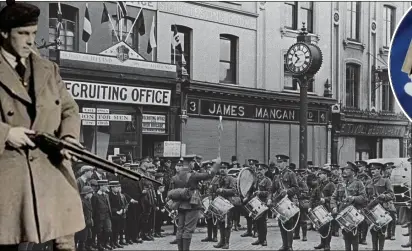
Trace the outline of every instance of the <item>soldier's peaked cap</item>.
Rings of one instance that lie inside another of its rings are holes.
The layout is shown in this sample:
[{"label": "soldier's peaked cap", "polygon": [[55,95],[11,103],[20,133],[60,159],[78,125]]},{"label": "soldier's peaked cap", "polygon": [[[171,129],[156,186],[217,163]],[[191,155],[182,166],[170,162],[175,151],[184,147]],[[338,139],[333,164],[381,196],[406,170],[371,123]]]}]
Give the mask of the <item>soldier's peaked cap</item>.
[{"label": "soldier's peaked cap", "polygon": [[221,162],[220,164],[220,168],[224,168],[225,169],[229,168],[230,164],[227,162]]},{"label": "soldier's peaked cap", "polygon": [[285,161],[289,160],[289,156],[283,154],[279,154],[275,156],[278,161],[280,161],[287,162]]},{"label": "soldier's peaked cap", "polygon": [[110,181],[109,184],[109,186],[113,187],[120,186],[120,182],[118,181]]},{"label": "soldier's peaked cap", "polygon": [[262,168],[267,169],[270,167],[268,165],[261,163],[262,164],[258,164],[258,168]]},{"label": "soldier's peaked cap", "polygon": [[38,7],[31,4],[20,2],[16,3],[15,1],[11,0],[7,0],[7,5],[0,12],[0,30],[6,31],[15,28],[20,27],[24,27],[33,25],[37,25],[38,21],[38,18],[40,14],[40,10]]},{"label": "soldier's peaked cap", "polygon": [[109,184],[108,180],[98,180],[97,183],[100,187],[101,186],[108,185]]},{"label": "soldier's peaked cap", "polygon": [[346,169],[351,169],[355,172],[358,172],[359,169],[358,168],[353,162],[348,161],[346,165],[341,168]]},{"label": "soldier's peaked cap", "polygon": [[396,165],[395,167],[394,162],[389,162],[384,164],[384,168],[390,168],[388,167],[392,168],[396,168]]},{"label": "soldier's peaked cap", "polygon": [[358,161],[357,161],[354,163],[358,166],[367,166],[368,165],[366,161],[360,160]]},{"label": "soldier's peaked cap", "polygon": [[368,168],[369,170],[376,169],[382,169],[386,166],[384,164],[376,162],[371,162],[373,163],[369,163]]},{"label": "soldier's peaked cap", "polygon": [[254,159],[248,159],[248,162],[251,163],[257,164],[260,162],[258,160]]}]

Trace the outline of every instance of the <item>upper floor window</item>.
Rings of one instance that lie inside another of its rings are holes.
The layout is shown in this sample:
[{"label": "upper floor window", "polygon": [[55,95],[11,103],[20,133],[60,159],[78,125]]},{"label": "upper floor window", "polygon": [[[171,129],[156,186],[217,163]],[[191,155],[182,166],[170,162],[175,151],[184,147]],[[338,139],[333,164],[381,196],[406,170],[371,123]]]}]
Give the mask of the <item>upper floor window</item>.
[{"label": "upper floor window", "polygon": [[394,111],[394,99],[392,91],[390,86],[388,74],[387,69],[382,72],[381,76],[383,76],[381,80],[382,82],[382,110],[385,111],[390,111],[390,112]]},{"label": "upper floor window", "polygon": [[185,68],[190,76],[191,71],[190,67],[191,57],[191,39],[192,29],[184,26],[176,25],[172,25],[171,28],[172,43],[171,46],[171,62],[174,64],[185,62]]},{"label": "upper floor window", "polygon": [[[284,70],[284,89],[287,90],[299,91],[300,89],[299,83],[298,79],[293,76],[292,73],[288,70],[286,62],[287,62],[287,60],[286,51],[284,54],[284,62],[283,66]],[[308,86],[308,92],[313,92],[313,82],[310,82]]]},{"label": "upper floor window", "polygon": [[293,1],[291,2],[285,2],[284,6],[285,14],[285,27],[294,30],[301,29],[300,25],[304,22],[308,32],[313,34],[313,2],[299,2]]},{"label": "upper floor window", "polygon": [[[77,50],[78,46],[78,9],[69,5],[61,4],[62,24],[60,30],[60,36],[61,44],[60,49],[69,51],[73,51]],[[49,3],[49,42],[53,43],[56,38],[58,30],[57,31],[58,21],[58,3]]]},{"label": "upper floor window", "polygon": [[[119,42],[117,36],[119,37],[120,41],[123,41],[131,47],[137,51],[138,43],[138,38],[136,30],[137,32],[137,25],[136,25],[132,28],[133,23],[134,19],[130,17],[126,17],[121,20],[113,19],[117,21],[115,21],[115,26],[116,32],[112,31],[112,42],[113,44],[117,44]],[[128,37],[127,36],[130,32],[130,34]],[[126,42],[126,37],[127,37],[127,41]],[[122,34],[119,33],[121,32]]]},{"label": "upper floor window", "polygon": [[346,103],[346,106],[349,107],[359,108],[359,98],[360,76],[360,65],[350,63],[346,65],[346,95],[345,99]]},{"label": "upper floor window", "polygon": [[390,45],[391,39],[394,32],[395,26],[395,10],[393,7],[385,5],[383,11],[383,36],[383,46],[388,48]]},{"label": "upper floor window", "polygon": [[352,40],[359,41],[360,39],[360,20],[361,2],[347,2],[347,8],[346,29],[346,36],[347,38]]},{"label": "upper floor window", "polygon": [[237,71],[236,73],[237,61],[237,38],[233,36],[229,35],[221,35],[220,38],[220,82],[223,82],[236,84],[236,77]]}]

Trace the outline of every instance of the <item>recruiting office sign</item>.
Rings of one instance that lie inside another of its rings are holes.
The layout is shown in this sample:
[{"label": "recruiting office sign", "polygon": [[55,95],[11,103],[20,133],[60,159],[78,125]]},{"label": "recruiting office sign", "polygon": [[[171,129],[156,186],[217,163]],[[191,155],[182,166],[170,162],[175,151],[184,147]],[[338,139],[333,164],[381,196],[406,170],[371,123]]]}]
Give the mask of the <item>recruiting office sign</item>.
[{"label": "recruiting office sign", "polygon": [[171,90],[150,88],[129,86],[111,85],[95,83],[72,81],[64,81],[67,89],[73,97],[74,99],[78,100],[99,101],[103,102],[122,103],[162,106],[170,106],[171,100]]}]

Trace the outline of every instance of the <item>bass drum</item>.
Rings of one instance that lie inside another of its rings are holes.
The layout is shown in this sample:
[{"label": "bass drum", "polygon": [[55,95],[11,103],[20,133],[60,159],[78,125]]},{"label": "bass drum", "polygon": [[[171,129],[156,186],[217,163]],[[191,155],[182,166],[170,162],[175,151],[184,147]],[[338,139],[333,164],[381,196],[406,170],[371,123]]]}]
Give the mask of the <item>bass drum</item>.
[{"label": "bass drum", "polygon": [[243,168],[239,173],[237,179],[237,189],[241,198],[245,198],[246,197],[253,186],[254,185],[256,176],[254,172],[251,168]]}]

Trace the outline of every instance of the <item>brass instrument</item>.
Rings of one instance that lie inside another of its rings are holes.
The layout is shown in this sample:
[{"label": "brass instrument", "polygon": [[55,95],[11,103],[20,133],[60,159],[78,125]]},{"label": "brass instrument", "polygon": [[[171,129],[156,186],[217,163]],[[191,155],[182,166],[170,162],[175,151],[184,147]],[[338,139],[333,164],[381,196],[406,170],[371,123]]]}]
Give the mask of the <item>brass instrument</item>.
[{"label": "brass instrument", "polygon": [[33,135],[28,135],[31,140],[45,153],[52,157],[59,156],[59,152],[64,149],[68,150],[71,155],[84,162],[88,164],[112,173],[116,173],[131,179],[138,181],[143,178],[155,183],[162,185],[162,183],[144,175],[137,173],[133,171],[129,170],[122,166],[111,162],[91,153],[84,149],[76,145],[64,140],[59,139],[49,134],[45,133],[37,133]]}]

